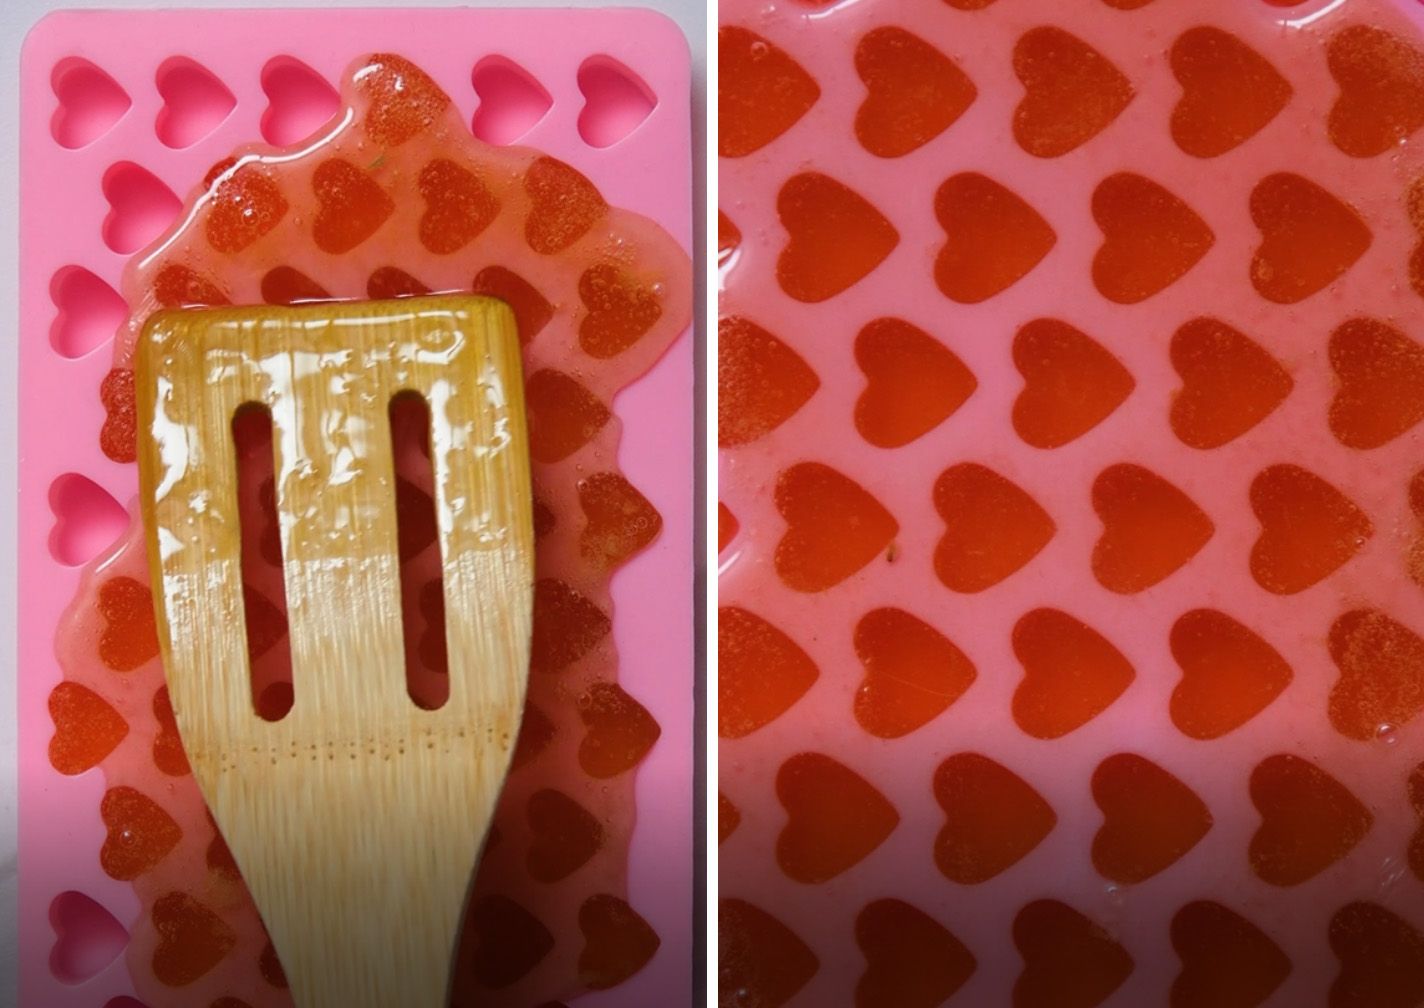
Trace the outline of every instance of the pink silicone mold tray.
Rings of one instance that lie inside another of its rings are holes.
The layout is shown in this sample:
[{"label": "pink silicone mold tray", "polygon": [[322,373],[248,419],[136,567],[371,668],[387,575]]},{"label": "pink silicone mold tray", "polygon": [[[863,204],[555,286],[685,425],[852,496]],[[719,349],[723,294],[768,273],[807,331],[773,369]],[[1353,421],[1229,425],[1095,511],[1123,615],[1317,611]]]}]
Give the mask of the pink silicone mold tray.
[{"label": "pink silicone mold tray", "polygon": [[[457,11],[67,12],[47,17],[30,35],[23,56],[21,255],[21,666],[21,1003],[127,1008],[139,1003],[258,1008],[289,1003],[280,969],[234,886],[172,742],[145,630],[148,599],[141,557],[129,549],[135,468],[123,460],[127,317],[172,297],[209,304],[214,282],[236,301],[366,295],[378,286],[413,289],[413,277],[352,255],[339,264],[302,245],[303,198],[293,191],[292,217],[246,257],[263,275],[241,276],[218,255],[275,228],[286,206],[260,172],[301,159],[296,144],[350,115],[378,145],[403,124],[399,101],[341,112],[354,60],[371,53],[400,53],[432,79],[405,77],[425,111],[437,86],[451,101],[438,126],[488,145],[474,156],[526,173],[531,198],[582,184],[553,158],[580,171],[611,206],[646,216],[685,251],[691,243],[687,44],[665,18],[642,11]],[[607,400],[617,422],[552,446],[537,460],[549,506],[541,552],[569,550],[611,577],[611,646],[586,635],[577,653],[547,641],[541,663],[555,679],[506,796],[511,813],[489,851],[496,870],[534,875],[529,897],[549,929],[498,894],[472,916],[489,947],[474,959],[475,988],[498,975],[478,1004],[531,1003],[593,987],[577,1005],[685,1004],[691,985],[692,808],[691,465],[691,342],[676,320],[687,317],[691,281],[676,277],[661,287],[663,354],[637,353],[645,374],[620,394],[576,348],[591,346],[583,313],[628,318],[611,268],[590,267],[570,300],[552,256],[523,262],[523,287],[467,249],[457,199],[425,213],[419,236],[429,259],[419,270],[436,290],[469,285],[498,290],[530,326],[529,370],[562,366]],[[384,153],[362,166],[398,191],[407,172],[435,202],[468,185],[452,161],[410,163],[414,146]],[[215,218],[251,198],[254,215],[223,218],[238,231],[171,237],[184,200],[235,149],[260,158],[214,172]],[[602,829],[619,838],[570,863],[559,831],[582,802],[595,809],[624,794]],[[555,626],[576,614],[584,627],[607,625],[597,607],[560,580],[541,588]],[[632,238],[621,262],[637,263],[637,243],[670,241],[611,211],[609,224]],[[183,876],[180,862],[197,865],[200,889],[161,896],[151,879]],[[610,890],[568,900],[538,895],[540,877]],[[570,978],[561,986],[513,975],[537,952],[545,970]],[[377,89],[404,65],[385,57],[356,77]],[[402,231],[373,251],[423,262]],[[125,262],[163,234],[163,252],[125,273]],[[584,766],[587,780],[543,780],[553,766]],[[498,222],[482,240],[515,247]],[[499,182],[511,213],[521,197]],[[407,207],[395,206],[393,220],[414,223]],[[164,266],[163,256],[180,257],[186,272]],[[601,600],[596,583],[572,582]]]},{"label": "pink silicone mold tray", "polygon": [[719,640],[721,1005],[880,1006],[1412,1008],[1424,1001],[1424,454],[1424,264],[1419,252],[1424,163],[1424,20],[1417,5],[1376,0],[897,0],[778,3],[730,0],[721,6],[719,403],[722,521]]}]

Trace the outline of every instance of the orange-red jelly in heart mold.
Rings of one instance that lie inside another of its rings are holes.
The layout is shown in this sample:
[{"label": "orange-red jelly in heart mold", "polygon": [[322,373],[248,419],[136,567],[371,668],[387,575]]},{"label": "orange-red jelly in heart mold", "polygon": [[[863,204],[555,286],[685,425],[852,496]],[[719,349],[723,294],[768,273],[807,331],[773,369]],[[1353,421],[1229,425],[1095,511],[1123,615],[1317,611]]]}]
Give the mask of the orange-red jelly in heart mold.
[{"label": "orange-red jelly in heart mold", "polygon": [[[123,291],[133,312],[100,393],[107,411],[100,446],[117,463],[134,459],[133,347],[145,318],[159,308],[393,297],[470,289],[501,298],[514,308],[524,346],[538,541],[532,671],[526,713],[511,773],[472,896],[456,969],[453,1003],[524,1007],[584,990],[613,988],[640,970],[657,949],[660,938],[626,900],[625,869],[633,820],[633,771],[660,736],[657,722],[618,682],[608,583],[614,571],[658,536],[662,518],[616,467],[619,424],[610,410],[613,395],[650,366],[690,320],[690,263],[684,251],[652,221],[613,207],[574,167],[530,149],[491,147],[472,138],[446,94],[422,71],[400,56],[381,54],[358,61],[344,83],[344,111],[317,136],[287,151],[255,146],[213,166],[176,227],[129,266]],[[266,1008],[290,1003],[284,975],[225,844],[217,834],[183,756],[159,663],[142,533],[136,521],[123,542],[89,568],[59,632],[58,649],[66,677],[49,701],[57,728],[50,759],[65,774],[101,766],[108,788],[100,811],[109,834],[99,858],[108,874],[131,882],[143,906],[127,954],[137,993],[150,1008],[222,1005]],[[244,568],[255,705],[263,717],[280,717],[292,701],[267,428],[246,418],[238,421],[241,513],[246,535]],[[393,410],[393,436],[406,447],[398,461],[401,556],[412,694],[419,703],[438,704],[445,694],[446,659],[429,478],[418,406]]]}]

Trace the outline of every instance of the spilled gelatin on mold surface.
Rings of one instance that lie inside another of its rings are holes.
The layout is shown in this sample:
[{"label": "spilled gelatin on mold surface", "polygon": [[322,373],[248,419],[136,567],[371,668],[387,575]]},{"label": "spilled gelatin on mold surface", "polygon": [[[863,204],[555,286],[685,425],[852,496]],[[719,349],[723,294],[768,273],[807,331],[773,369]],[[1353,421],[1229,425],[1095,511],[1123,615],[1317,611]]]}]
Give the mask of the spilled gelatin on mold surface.
[{"label": "spilled gelatin on mold surface", "polygon": [[[616,683],[618,659],[610,636],[609,576],[660,534],[658,510],[617,469],[619,425],[609,408],[616,392],[649,368],[690,319],[690,265],[684,252],[655,223],[608,204],[593,184],[570,165],[524,148],[488,146],[471,137],[447,95],[419,68],[398,55],[380,54],[357,61],[344,82],[342,111],[298,152],[255,145],[212,167],[180,224],[130,265],[123,291],[132,312],[100,394],[106,411],[100,446],[118,464],[134,459],[133,345],[144,320],[158,307],[306,303],[468,290],[503,298],[514,310],[524,348],[536,501],[538,601],[528,710],[510,778],[472,897],[454,993],[455,1003],[525,1006],[616,985],[643,968],[660,939],[624,899],[635,770],[661,733],[645,706]],[[149,1006],[231,1003],[260,1008],[291,1003],[283,974],[223,841],[216,833],[188,771],[157,657],[148,574],[136,522],[126,539],[88,569],[57,641],[66,679],[49,699],[57,729],[50,759],[64,773],[97,766],[113,781],[101,811],[111,834],[101,859],[110,876],[132,882],[142,908],[127,956],[140,995]],[[447,676],[427,446],[417,437],[403,440],[396,475],[410,690],[417,703],[438,704]],[[269,462],[266,477],[244,482],[238,506],[246,529],[244,567],[256,708],[276,718],[292,703],[277,529]],[[243,467],[271,451],[255,426],[240,423],[235,431]]]}]

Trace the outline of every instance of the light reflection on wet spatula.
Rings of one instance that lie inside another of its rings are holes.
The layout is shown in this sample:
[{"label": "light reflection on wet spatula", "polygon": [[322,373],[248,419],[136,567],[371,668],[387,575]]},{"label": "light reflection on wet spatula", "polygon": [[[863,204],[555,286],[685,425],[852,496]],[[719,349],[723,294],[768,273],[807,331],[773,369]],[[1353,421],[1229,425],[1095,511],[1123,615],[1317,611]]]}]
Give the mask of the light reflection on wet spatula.
[{"label": "light reflection on wet spatula", "polygon": [[[506,771],[523,708],[528,663],[533,552],[530,479],[518,340],[511,311],[497,300],[441,295],[397,301],[159,313],[147,325],[136,362],[141,492],[164,662],[175,715],[195,776],[264,918],[300,1008],[433,1008],[447,1003],[450,968],[468,886]],[[394,396],[413,390],[429,402],[436,513],[443,569],[450,697],[438,710],[422,710],[407,695],[389,406]],[[294,706],[280,722],[266,722],[256,715],[249,681],[232,420],[237,410],[252,402],[270,409],[293,667]]]}]

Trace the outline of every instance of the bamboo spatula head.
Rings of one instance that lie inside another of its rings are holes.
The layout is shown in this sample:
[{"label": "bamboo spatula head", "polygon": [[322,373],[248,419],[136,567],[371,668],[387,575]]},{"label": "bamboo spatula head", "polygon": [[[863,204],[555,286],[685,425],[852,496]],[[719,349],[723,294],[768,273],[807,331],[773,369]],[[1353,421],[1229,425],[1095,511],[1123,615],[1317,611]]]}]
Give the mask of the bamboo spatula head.
[{"label": "bamboo spatula head", "polygon": [[[175,717],[198,783],[258,905],[301,1008],[418,1008],[445,1004],[462,907],[520,724],[527,674],[533,565],[532,507],[518,340],[511,311],[500,302],[466,295],[386,301],[159,313],[147,324],[136,361],[141,492],[162,651]],[[293,672],[293,706],[283,719],[270,723],[256,715],[250,686],[242,585],[233,416],[251,403],[270,410]],[[448,702],[434,711],[419,708],[406,691],[390,406],[393,397],[414,392],[427,400],[450,678]]]}]

